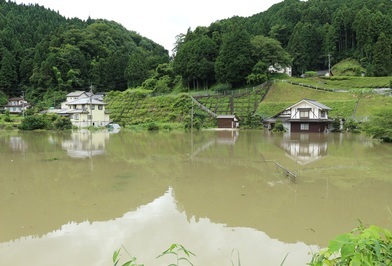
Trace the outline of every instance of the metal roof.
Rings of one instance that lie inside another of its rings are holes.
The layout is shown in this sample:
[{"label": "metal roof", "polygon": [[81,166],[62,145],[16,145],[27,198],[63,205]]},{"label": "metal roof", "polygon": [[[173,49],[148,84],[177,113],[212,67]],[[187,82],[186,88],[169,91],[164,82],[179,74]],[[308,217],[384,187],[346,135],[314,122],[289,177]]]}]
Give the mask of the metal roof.
[{"label": "metal roof", "polygon": [[103,102],[91,97],[86,97],[84,98],[83,98],[72,101],[65,103],[67,105],[80,105],[84,104],[89,105],[89,104],[98,105],[107,105],[104,103]]}]

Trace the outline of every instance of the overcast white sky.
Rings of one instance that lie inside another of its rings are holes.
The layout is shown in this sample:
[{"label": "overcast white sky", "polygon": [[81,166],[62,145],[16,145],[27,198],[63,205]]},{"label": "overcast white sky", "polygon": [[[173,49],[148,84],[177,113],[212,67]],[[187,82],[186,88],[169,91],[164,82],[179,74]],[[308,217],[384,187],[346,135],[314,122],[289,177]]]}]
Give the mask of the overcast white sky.
[{"label": "overcast white sky", "polygon": [[85,21],[89,16],[94,19],[104,19],[116,21],[128,29],[136,32],[162,45],[171,52],[175,41],[175,37],[181,33],[186,33],[188,28],[194,29],[198,26],[208,26],[213,22],[234,16],[242,16],[247,17],[264,11],[274,4],[284,0],[201,0],[197,1],[175,0],[141,0],[137,1],[127,0],[13,0],[14,2],[28,4],[35,3],[58,12],[63,16],[70,18],[77,17]]}]

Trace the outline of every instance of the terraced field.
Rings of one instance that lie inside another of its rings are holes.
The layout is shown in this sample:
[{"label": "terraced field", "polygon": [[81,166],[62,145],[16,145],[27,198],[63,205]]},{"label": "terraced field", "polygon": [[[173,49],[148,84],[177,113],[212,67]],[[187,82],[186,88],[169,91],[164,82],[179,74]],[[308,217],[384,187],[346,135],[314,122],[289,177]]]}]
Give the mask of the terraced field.
[{"label": "terraced field", "polygon": [[[277,81],[269,85],[240,91],[228,91],[223,94],[199,95],[192,96],[202,107],[192,103],[192,97],[188,94],[172,94],[160,96],[152,96],[150,91],[136,90],[129,90],[122,92],[110,92],[105,99],[112,120],[123,125],[134,125],[153,122],[176,123],[182,123],[191,116],[192,109],[196,116],[203,117],[214,124],[215,118],[211,116],[211,112],[217,115],[235,114],[242,119],[254,114],[258,115],[264,118],[272,116],[283,110],[289,106],[303,99],[311,99],[316,100],[332,108],[330,114],[331,118],[339,117],[348,118],[353,117],[358,120],[363,120],[370,116],[374,109],[380,106],[392,106],[392,97],[374,93],[370,90],[355,89],[349,90],[321,90],[280,81]],[[207,108],[210,112],[203,110]]]},{"label": "terraced field", "polygon": [[153,121],[170,122],[182,122],[187,114],[188,116],[191,104],[191,101],[189,97],[185,95],[170,95],[153,97],[147,92],[141,92],[129,90],[128,91],[122,92],[109,93],[106,99],[108,104],[107,108],[110,112],[111,119],[117,123],[125,125],[132,125],[153,122]]},{"label": "terraced field", "polygon": [[201,104],[213,112],[217,115],[236,114],[238,118],[243,118],[255,113],[259,104],[267,92],[267,88],[261,87],[254,89],[248,91],[250,92],[245,92],[237,94],[227,95],[194,96],[194,98]]}]

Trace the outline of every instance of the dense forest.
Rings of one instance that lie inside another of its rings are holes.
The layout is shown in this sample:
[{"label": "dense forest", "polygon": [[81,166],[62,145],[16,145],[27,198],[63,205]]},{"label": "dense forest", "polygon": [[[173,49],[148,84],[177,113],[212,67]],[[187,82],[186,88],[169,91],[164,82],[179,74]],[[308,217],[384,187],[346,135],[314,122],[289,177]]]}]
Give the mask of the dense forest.
[{"label": "dense forest", "polygon": [[125,90],[129,88],[142,88],[161,93],[193,89],[242,87],[247,84],[259,84],[268,79],[268,67],[272,65],[277,67],[292,66],[293,75],[299,75],[308,71],[327,69],[329,60],[333,64],[348,58],[358,61],[362,67],[353,72],[360,76],[364,71],[367,76],[385,76],[392,75],[392,1],[388,0],[286,0],[274,5],[266,11],[249,17],[234,17],[213,22],[207,27],[198,27],[176,36],[176,42],[172,58],[162,46],[112,21],[94,20],[66,19],[58,13],[37,5],[20,5],[4,0],[0,0],[0,97],[19,96],[24,93],[27,99],[40,108],[46,108],[63,100],[66,93],[78,89],[87,90],[92,84],[95,91]]},{"label": "dense forest", "polygon": [[27,99],[35,104],[40,103],[43,108],[60,102],[68,92],[80,89],[87,90],[92,84],[97,91],[123,90],[148,78],[158,65],[170,62],[168,52],[160,45],[134,32],[128,30],[116,22],[90,19],[84,21],[77,19],[66,19],[56,12],[49,10],[37,5],[21,5],[0,0],[0,92],[8,96],[20,96],[24,92]]},{"label": "dense forest", "polygon": [[[180,36],[177,41],[177,52],[174,62],[175,69],[182,77],[185,83],[192,87],[202,86],[206,84],[227,83],[234,85],[261,81],[269,65],[275,64],[292,66],[293,75],[299,75],[308,71],[314,71],[328,68],[329,59],[332,64],[348,58],[357,60],[365,70],[367,76],[385,76],[392,75],[391,47],[392,39],[392,0],[310,0],[306,1],[294,0],[285,0],[274,5],[264,12],[252,16],[248,18],[236,17],[215,22],[208,27],[199,27]],[[284,53],[288,51],[289,63]],[[361,75],[361,69],[357,69],[357,74]]]}]

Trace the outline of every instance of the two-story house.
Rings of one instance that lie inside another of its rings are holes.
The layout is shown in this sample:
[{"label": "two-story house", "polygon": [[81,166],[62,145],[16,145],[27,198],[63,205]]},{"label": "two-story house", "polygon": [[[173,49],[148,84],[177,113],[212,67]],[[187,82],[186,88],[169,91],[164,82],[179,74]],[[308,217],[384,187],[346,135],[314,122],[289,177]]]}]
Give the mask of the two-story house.
[{"label": "two-story house", "polygon": [[320,133],[329,131],[333,120],[328,118],[328,112],[332,109],[327,106],[320,103],[314,100],[304,99],[287,108],[281,112],[274,116],[263,121],[264,126],[269,129],[272,129],[277,121],[280,120],[284,127],[287,132],[304,132],[302,133],[311,132],[316,132]]},{"label": "two-story house", "polygon": [[5,110],[9,110],[10,113],[16,114],[20,114],[27,110],[30,106],[30,104],[22,97],[13,97],[15,98],[10,98],[9,97],[8,102],[4,107]]},{"label": "two-story house", "polygon": [[110,123],[110,119],[109,114],[105,109],[106,104],[102,100],[102,95],[95,95],[89,92],[78,91],[67,94],[67,101],[61,104],[61,110],[54,110],[54,112],[60,115],[67,116],[69,117],[73,125],[80,128],[92,126],[97,127],[102,127],[106,126]]}]

